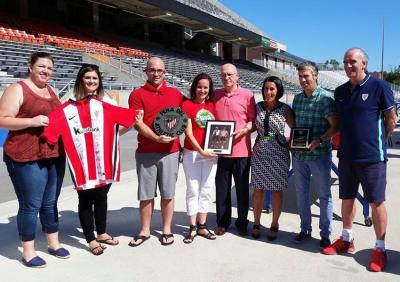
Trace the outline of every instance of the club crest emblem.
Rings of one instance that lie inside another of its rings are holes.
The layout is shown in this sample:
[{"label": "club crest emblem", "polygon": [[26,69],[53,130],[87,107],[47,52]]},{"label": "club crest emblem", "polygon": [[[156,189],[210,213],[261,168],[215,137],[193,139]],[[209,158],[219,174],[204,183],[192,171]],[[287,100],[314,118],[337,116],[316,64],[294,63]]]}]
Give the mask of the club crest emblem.
[{"label": "club crest emblem", "polygon": [[186,115],[183,110],[177,107],[171,107],[162,110],[158,113],[154,121],[154,126],[155,132],[159,135],[163,135],[173,137],[181,135],[185,130],[187,126],[188,120]]},{"label": "club crest emblem", "polygon": [[362,94],[362,96],[361,96],[363,101],[366,101],[369,95],[370,94]]}]

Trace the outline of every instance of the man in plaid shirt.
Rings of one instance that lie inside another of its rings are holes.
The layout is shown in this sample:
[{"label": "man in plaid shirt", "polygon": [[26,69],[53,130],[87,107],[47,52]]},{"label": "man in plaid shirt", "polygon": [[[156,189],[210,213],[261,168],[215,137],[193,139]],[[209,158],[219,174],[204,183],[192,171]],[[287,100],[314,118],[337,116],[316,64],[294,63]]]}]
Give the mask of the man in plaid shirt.
[{"label": "man in plaid shirt", "polygon": [[294,243],[301,243],[311,237],[311,219],[310,186],[311,174],[320,203],[320,247],[323,248],[330,245],[330,238],[333,210],[332,212],[331,179],[330,175],[331,167],[331,138],[337,130],[337,119],[333,97],[330,93],[318,86],[318,69],[315,63],[307,61],[299,65],[298,70],[299,83],[304,91],[295,96],[292,107],[295,115],[296,127],[305,127],[310,129],[311,137],[311,141],[307,151],[297,151],[293,152],[292,164],[294,181],[296,189],[298,210],[301,221],[301,231],[294,238]]}]

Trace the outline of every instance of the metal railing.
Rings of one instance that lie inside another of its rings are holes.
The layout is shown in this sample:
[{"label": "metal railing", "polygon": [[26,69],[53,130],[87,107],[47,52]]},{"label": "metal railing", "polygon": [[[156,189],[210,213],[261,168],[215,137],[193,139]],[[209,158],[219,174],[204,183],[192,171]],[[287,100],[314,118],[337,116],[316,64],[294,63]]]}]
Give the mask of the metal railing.
[{"label": "metal railing", "polygon": [[71,79],[69,82],[58,91],[58,95],[60,99],[67,93],[68,93],[69,90],[70,92],[71,86],[72,85],[75,83],[75,79]]},{"label": "metal railing", "polygon": [[101,62],[109,65],[117,69],[121,72],[123,72],[145,81],[146,79],[146,75],[142,72],[136,68],[129,65],[122,61],[122,57],[119,57],[119,59],[117,59],[107,54],[107,51],[94,49],[86,48],[84,52],[90,55],[91,54],[99,54],[104,56],[108,58],[105,60],[101,60]]}]

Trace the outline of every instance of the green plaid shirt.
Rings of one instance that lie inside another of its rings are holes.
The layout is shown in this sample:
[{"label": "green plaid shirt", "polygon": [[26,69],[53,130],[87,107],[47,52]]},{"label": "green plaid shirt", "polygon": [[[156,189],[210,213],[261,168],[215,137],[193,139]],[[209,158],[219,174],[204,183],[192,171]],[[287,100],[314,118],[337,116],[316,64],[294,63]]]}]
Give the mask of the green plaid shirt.
[{"label": "green plaid shirt", "polygon": [[[318,86],[308,98],[304,92],[297,94],[294,98],[292,106],[295,116],[296,127],[306,127],[311,128],[312,140],[318,140],[320,136],[324,134],[330,128],[327,118],[332,115],[336,115],[333,96],[331,93]],[[293,152],[294,157],[300,160],[315,160],[319,157],[331,154],[331,141],[327,140],[312,152]]]}]

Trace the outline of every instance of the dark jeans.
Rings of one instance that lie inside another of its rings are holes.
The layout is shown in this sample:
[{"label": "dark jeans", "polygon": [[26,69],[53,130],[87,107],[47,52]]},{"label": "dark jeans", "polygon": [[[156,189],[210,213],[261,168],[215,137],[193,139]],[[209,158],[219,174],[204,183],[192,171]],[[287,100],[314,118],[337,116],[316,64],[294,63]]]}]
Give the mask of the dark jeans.
[{"label": "dark jeans", "polygon": [[237,199],[238,218],[235,224],[241,228],[246,228],[248,224],[248,218],[247,220],[249,205],[249,182],[250,158],[245,157],[243,158],[228,158],[220,157],[219,156],[215,181],[216,185],[216,200],[217,222],[218,226],[228,228],[231,222],[231,198],[232,176],[234,180]]},{"label": "dark jeans", "polygon": [[79,204],[78,208],[78,212],[80,221],[86,241],[88,243],[96,239],[94,232],[94,223],[96,226],[96,230],[97,234],[102,234],[106,232],[107,208],[107,195],[109,191],[111,184],[106,184],[108,185],[102,187],[85,190],[78,191]]},{"label": "dark jeans", "polygon": [[54,158],[50,159],[28,162],[13,162],[4,152],[3,158],[12,182],[18,199],[19,205],[17,220],[18,233],[22,241],[30,241],[35,239],[35,234],[38,214],[39,214],[43,232],[48,234],[58,232],[58,216],[57,201],[60,193],[65,171],[65,157]]}]

